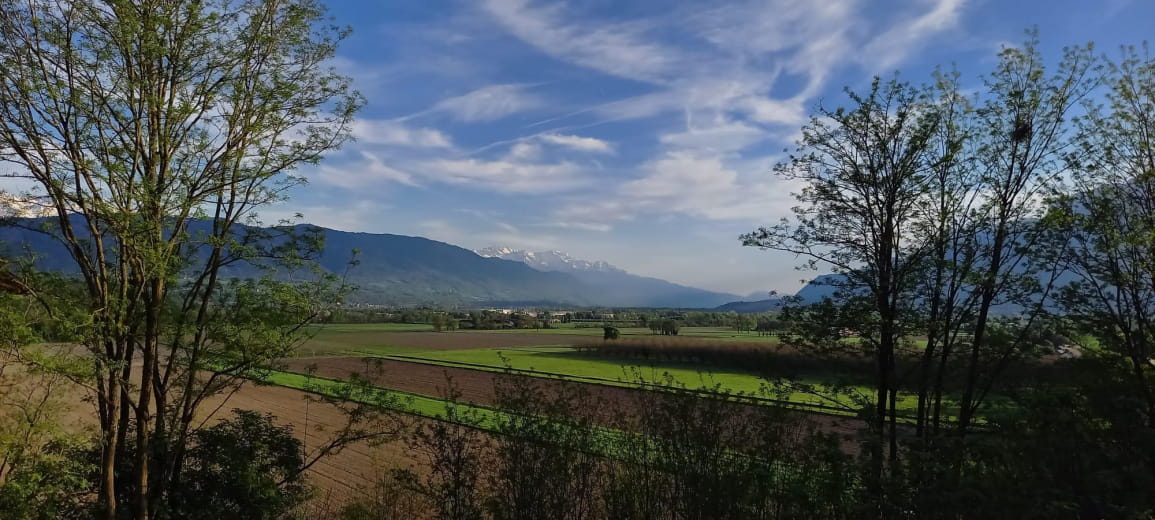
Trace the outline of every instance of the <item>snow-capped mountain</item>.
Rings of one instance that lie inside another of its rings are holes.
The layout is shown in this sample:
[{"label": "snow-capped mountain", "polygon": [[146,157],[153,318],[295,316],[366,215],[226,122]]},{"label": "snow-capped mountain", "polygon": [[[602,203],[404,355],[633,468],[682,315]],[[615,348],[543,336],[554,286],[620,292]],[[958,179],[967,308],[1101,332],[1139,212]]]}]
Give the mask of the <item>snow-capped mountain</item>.
[{"label": "snow-capped mountain", "polygon": [[536,252],[514,249],[506,247],[488,247],[475,251],[479,256],[491,258],[499,258],[523,263],[538,270],[545,271],[580,272],[611,272],[624,273],[625,271],[603,261],[590,261],[575,258],[566,253],[557,250]]},{"label": "snow-capped mountain", "polygon": [[608,305],[648,307],[710,308],[735,299],[734,295],[714,292],[681,285],[659,279],[635,275],[602,261],[589,261],[574,258],[561,251],[530,252],[506,247],[490,247],[475,251],[480,256],[519,262],[539,271],[567,273],[594,290],[595,301]]},{"label": "snow-capped mountain", "polygon": [[33,218],[51,216],[54,212],[52,209],[34,198],[24,197],[17,196],[0,190],[0,217],[23,218]]}]

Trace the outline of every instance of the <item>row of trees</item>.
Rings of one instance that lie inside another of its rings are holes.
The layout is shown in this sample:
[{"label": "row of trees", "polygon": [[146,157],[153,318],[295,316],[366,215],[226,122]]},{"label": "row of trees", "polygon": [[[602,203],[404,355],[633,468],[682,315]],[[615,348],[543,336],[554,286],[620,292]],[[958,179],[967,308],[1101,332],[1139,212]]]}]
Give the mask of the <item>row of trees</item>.
[{"label": "row of trees", "polygon": [[[847,344],[831,333],[841,326],[860,333],[862,351],[874,359],[876,392],[869,422],[876,440],[869,444],[872,492],[885,495],[884,475],[902,468],[897,396],[901,378],[917,378],[917,457],[936,457],[938,450],[966,446],[982,415],[996,413],[995,396],[1016,386],[1003,378],[1014,361],[1041,354],[1034,350],[1043,322],[1097,338],[1102,358],[1129,366],[1130,388],[1142,421],[1155,431],[1151,324],[1152,238],[1155,234],[1155,133],[1155,64],[1146,49],[1124,48],[1118,61],[1096,55],[1091,45],[1067,48],[1056,65],[1046,65],[1034,33],[1022,46],[1005,48],[975,95],[965,93],[959,73],[938,71],[928,87],[876,78],[865,92],[848,91],[848,107],[822,108],[804,128],[798,150],[775,170],[780,177],[802,183],[793,217],[741,237],[746,245],[791,252],[837,274],[838,293],[832,302],[786,312],[800,339],[818,351],[845,351]],[[964,453],[957,451],[942,478],[957,481],[969,470]],[[915,373],[899,373],[897,360],[907,355],[921,360]],[[955,396],[945,390],[952,381],[960,385]],[[924,348],[913,344],[912,337],[927,337]],[[1146,464],[1155,469],[1155,455],[1145,455]]]}]

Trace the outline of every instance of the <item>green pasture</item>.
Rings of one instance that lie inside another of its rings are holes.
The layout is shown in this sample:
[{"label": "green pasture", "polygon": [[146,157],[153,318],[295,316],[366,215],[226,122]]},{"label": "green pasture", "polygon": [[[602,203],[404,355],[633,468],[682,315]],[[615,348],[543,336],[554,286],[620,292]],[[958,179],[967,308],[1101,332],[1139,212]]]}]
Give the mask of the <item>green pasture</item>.
[{"label": "green pasture", "polygon": [[313,326],[313,331],[322,334],[330,334],[334,335],[352,333],[379,332],[411,332],[434,331],[433,326],[428,324],[388,323],[361,323],[357,324],[322,324]]},{"label": "green pasture", "polygon": [[420,349],[389,345],[389,334],[404,332],[424,332],[433,331],[432,326],[421,324],[403,324],[385,323],[383,324],[330,324],[314,326],[309,332],[311,336],[296,349],[298,357],[309,357],[342,355],[352,350],[368,347],[379,349],[387,349],[392,348],[395,353],[415,351]]},{"label": "green pasture", "polygon": [[[561,378],[597,384],[633,387],[653,387],[670,378],[672,384],[690,389],[716,389],[723,392],[739,393],[788,402],[799,407],[828,413],[849,414],[860,406],[855,404],[856,398],[872,396],[872,389],[860,383],[850,384],[841,380],[837,374],[809,373],[790,380],[766,380],[753,372],[679,362],[647,362],[636,360],[607,359],[571,348],[565,343],[580,343],[583,337],[600,340],[602,328],[566,326],[562,328],[443,332],[438,334],[458,338],[465,350],[433,350],[405,345],[401,338],[394,338],[391,333],[430,331],[430,326],[405,324],[342,324],[319,327],[315,335],[297,351],[301,357],[349,355],[371,356],[489,371],[503,371],[507,367],[536,376]],[[469,348],[469,337],[484,334],[535,334],[558,335],[558,345],[528,347]],[[779,338],[758,336],[754,333],[740,333],[722,327],[685,327],[679,336],[772,344]],[[914,395],[899,393],[899,410],[912,411],[918,406]],[[623,336],[653,336],[648,328],[623,328]]]}]

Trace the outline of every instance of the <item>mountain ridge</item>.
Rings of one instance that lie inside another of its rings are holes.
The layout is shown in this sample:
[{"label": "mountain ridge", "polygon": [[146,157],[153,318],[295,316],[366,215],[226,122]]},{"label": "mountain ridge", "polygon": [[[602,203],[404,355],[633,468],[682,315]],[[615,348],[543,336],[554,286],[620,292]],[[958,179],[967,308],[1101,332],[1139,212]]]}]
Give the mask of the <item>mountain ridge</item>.
[{"label": "mountain ridge", "polygon": [[[376,233],[349,232],[303,224],[295,226],[270,228],[239,226],[238,233],[266,230],[316,230],[323,236],[325,247],[316,260],[325,271],[344,275],[360,289],[349,297],[349,302],[401,306],[425,305],[463,307],[504,306],[519,302],[535,302],[535,306],[580,306],[710,308],[737,297],[630,274],[604,262],[579,261],[562,253],[572,264],[568,271],[537,269],[523,262],[482,256],[468,249],[423,237]],[[54,218],[15,218],[16,225],[0,226],[0,257],[18,258],[32,251],[37,268],[71,274],[77,272],[66,248],[55,239],[36,230],[55,221]],[[252,277],[263,273],[255,265],[240,263],[229,267],[224,274],[236,278]],[[205,219],[190,222],[190,233],[204,232],[212,224]],[[350,266],[356,249],[357,265]]]},{"label": "mountain ridge", "polygon": [[603,261],[594,261],[578,259],[558,250],[533,252],[508,247],[492,246],[475,251],[480,255],[521,262],[532,268],[544,271],[566,273],[595,288],[600,296],[614,306],[629,307],[665,307],[712,308],[738,298],[736,295],[711,291],[679,284],[662,279],[633,274]]}]

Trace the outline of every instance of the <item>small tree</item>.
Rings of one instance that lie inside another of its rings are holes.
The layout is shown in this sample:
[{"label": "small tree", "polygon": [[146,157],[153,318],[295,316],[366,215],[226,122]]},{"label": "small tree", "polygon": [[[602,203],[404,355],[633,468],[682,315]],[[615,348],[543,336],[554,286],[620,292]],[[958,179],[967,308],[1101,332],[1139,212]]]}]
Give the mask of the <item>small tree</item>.
[{"label": "small tree", "polygon": [[1044,209],[1043,203],[1064,171],[1063,159],[1072,129],[1068,115],[1100,82],[1092,45],[1064,49],[1064,57],[1050,73],[1039,50],[1037,32],[1031,30],[1023,46],[1003,48],[994,71],[985,79],[986,89],[976,110],[975,161],[984,200],[975,213],[977,256],[970,278],[976,298],[972,336],[957,425],[959,433],[965,435],[1002,371],[1024,348],[1023,335],[1013,334],[1013,340],[994,345],[992,308],[999,303],[1015,303],[1024,307],[1029,318],[1018,331],[1027,332],[1033,319],[1042,313],[1055,277],[1045,277],[1041,288],[1037,276],[1042,272],[1055,272],[1057,265],[1031,266],[1032,250],[1040,245],[1045,229],[1036,224]]}]

